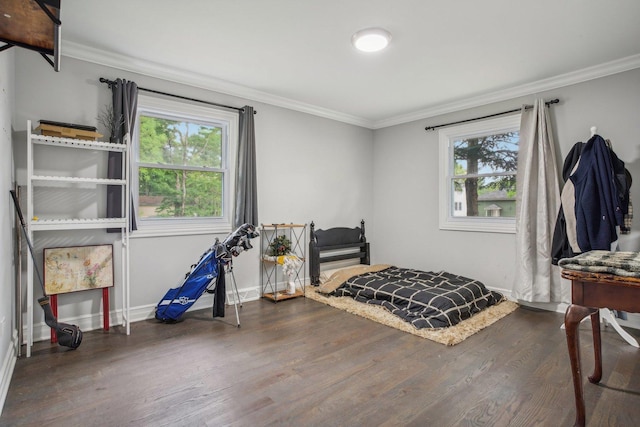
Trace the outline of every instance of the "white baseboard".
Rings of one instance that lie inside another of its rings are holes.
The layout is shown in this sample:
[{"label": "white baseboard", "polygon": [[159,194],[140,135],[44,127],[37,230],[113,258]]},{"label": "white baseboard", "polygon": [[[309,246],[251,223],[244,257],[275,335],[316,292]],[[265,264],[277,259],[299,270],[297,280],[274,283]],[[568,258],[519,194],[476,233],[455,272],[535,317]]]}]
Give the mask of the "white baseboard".
[{"label": "white baseboard", "polygon": [[551,311],[560,313],[564,313],[568,307],[568,303],[541,303],[522,301],[517,299],[512,296],[512,292],[511,290],[492,287],[486,287],[489,289],[500,293],[504,295],[508,300],[516,302],[521,305],[529,307],[547,311]]},{"label": "white baseboard", "polygon": [[[72,318],[65,318],[61,320],[67,323],[77,325],[83,332],[102,329],[102,313],[96,313],[94,314],[79,316]],[[134,322],[146,320],[154,318],[156,304],[130,307],[130,321]],[[50,328],[43,322],[38,324],[34,324],[33,331],[34,342],[50,340]],[[250,288],[237,289],[241,303],[259,299],[261,294],[258,286]],[[195,310],[211,308],[213,303],[213,294],[204,293],[189,310]],[[122,314],[122,310],[114,310],[110,312],[110,326],[123,325],[124,322]],[[227,304],[234,305],[235,297],[235,293],[228,286],[227,291]],[[26,327],[23,336],[26,337]]]},{"label": "white baseboard", "polygon": [[[520,301],[512,297],[511,290],[496,288],[488,289],[502,293],[508,299],[524,306],[542,310],[564,313],[568,307],[568,303],[537,303]],[[64,320],[64,322],[78,325],[82,331],[102,329],[102,315],[98,313]],[[153,319],[156,305],[152,304],[130,308],[130,314],[131,322]],[[238,289],[241,303],[259,299],[261,295],[260,286]],[[34,325],[34,342],[50,339],[50,328],[44,323]],[[213,295],[204,293],[189,310],[206,309],[212,307]],[[628,313],[628,320],[618,319],[620,325],[633,328],[640,329],[640,314]],[[123,325],[122,310],[110,311],[110,325]],[[234,304],[236,296],[232,289],[227,288],[227,304]],[[278,288],[286,289],[286,283],[281,283]],[[22,336],[26,336],[26,331]]]},{"label": "white baseboard", "polygon": [[[564,314],[566,311],[569,305],[568,303],[540,303],[521,301],[513,298],[510,290],[495,288],[491,288],[487,287],[491,290],[502,293],[508,299],[516,302],[521,305],[542,310],[557,312]],[[627,321],[616,317],[616,319],[621,326],[628,327],[636,329],[640,329],[640,314],[634,313],[627,313]]]},{"label": "white baseboard", "polygon": [[0,376],[0,415],[1,413],[5,402],[17,359],[17,355],[18,343],[17,345],[18,338],[15,332],[11,342],[11,343],[2,361]]}]

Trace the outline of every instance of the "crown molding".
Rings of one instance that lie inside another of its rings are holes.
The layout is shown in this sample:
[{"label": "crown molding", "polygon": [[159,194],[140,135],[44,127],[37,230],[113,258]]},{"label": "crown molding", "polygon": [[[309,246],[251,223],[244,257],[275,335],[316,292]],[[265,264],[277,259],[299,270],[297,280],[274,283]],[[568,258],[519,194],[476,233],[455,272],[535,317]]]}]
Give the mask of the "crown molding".
[{"label": "crown molding", "polygon": [[424,119],[440,115],[551,90],[635,69],[640,67],[640,54],[635,55],[534,82],[490,93],[430,107],[406,114],[379,120],[370,120],[272,94],[223,80],[127,56],[101,50],[66,40],[63,45],[62,55],[93,63],[208,90],[301,112],[374,130]]},{"label": "crown molding", "polygon": [[62,55],[67,57],[131,72],[217,92],[224,94],[285,108],[337,121],[372,129],[373,121],[321,107],[272,94],[208,76],[162,65],[157,63],[102,50],[65,40]]},{"label": "crown molding", "polygon": [[443,104],[402,115],[380,120],[374,122],[372,129],[378,129],[437,116],[470,108],[478,107],[493,103],[530,95],[571,85],[635,69],[640,67],[640,54],[638,54],[587,68],[526,84],[494,92],[449,103]]}]

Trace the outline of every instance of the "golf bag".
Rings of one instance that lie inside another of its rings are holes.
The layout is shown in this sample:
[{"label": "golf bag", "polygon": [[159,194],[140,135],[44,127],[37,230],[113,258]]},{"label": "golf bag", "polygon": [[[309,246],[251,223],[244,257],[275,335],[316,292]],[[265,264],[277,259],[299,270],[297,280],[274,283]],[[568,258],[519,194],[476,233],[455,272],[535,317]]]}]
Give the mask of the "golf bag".
[{"label": "golf bag", "polygon": [[38,301],[44,312],[45,322],[55,332],[59,345],[75,349],[79,347],[82,341],[83,334],[78,326],[64,323],[58,322],[52,311],[50,304],[39,269],[37,268],[37,264],[34,253],[34,249],[26,230],[26,226],[15,190],[10,190],[14,205],[19,218],[20,222],[33,262],[36,275],[42,289],[43,295]]},{"label": "golf bag", "polygon": [[225,275],[224,267],[232,263],[232,257],[237,256],[242,252],[252,248],[249,240],[259,235],[253,225],[245,224],[233,231],[222,243],[217,239],[212,247],[202,254],[198,262],[192,266],[179,287],[169,289],[156,307],[155,318],[164,322],[175,322],[202,296],[205,291],[214,294],[213,317],[224,317],[224,306],[226,298]]}]

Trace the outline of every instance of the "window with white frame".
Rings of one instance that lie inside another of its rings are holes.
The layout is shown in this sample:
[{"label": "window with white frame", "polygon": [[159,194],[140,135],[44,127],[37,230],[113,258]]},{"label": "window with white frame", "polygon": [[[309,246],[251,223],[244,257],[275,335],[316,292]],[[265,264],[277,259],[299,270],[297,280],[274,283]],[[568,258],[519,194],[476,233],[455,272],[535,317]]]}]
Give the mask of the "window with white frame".
[{"label": "window with white frame", "polygon": [[227,232],[231,231],[232,213],[231,197],[234,182],[235,148],[237,144],[238,117],[237,113],[170,100],[139,95],[134,140],[132,184],[134,203],[139,235],[188,234],[196,233]]},{"label": "window with white frame", "polygon": [[516,181],[520,118],[520,114],[468,123],[441,129],[439,133],[440,167],[440,229],[452,230],[515,233]]}]

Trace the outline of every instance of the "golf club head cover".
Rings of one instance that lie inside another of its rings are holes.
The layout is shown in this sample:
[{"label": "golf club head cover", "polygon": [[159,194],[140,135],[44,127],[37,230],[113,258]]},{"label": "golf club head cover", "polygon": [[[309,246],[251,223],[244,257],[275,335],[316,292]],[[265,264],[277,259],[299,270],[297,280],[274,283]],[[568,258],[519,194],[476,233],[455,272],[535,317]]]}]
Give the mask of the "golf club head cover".
[{"label": "golf club head cover", "polygon": [[259,234],[253,225],[246,223],[234,230],[223,242],[223,244],[232,256],[237,256],[244,251],[253,248],[249,240],[259,236]]},{"label": "golf club head cover", "polygon": [[79,347],[82,341],[82,332],[78,326],[64,323],[58,323],[58,327],[56,328],[56,332],[59,345],[75,349]]},{"label": "golf club head cover", "polygon": [[77,326],[64,323],[59,323],[53,314],[48,297],[45,296],[38,299],[38,301],[44,311],[45,323],[56,332],[57,340],[59,345],[75,349],[80,346],[82,339],[82,331]]}]

